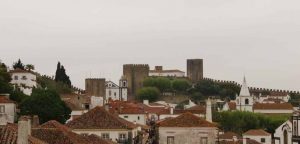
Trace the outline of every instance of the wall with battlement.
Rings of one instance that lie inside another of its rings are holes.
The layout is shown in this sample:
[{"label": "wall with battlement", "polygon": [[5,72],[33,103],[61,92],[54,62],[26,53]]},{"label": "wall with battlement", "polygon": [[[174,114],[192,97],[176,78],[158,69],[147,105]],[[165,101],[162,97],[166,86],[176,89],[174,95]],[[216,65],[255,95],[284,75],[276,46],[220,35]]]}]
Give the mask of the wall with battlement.
[{"label": "wall with battlement", "polygon": [[139,89],[143,87],[143,83],[144,79],[148,77],[149,75],[149,65],[147,64],[126,64],[124,65],[123,66],[123,74],[126,79],[127,79],[128,83],[128,100],[133,100],[135,95],[136,95],[138,89]]},{"label": "wall with battlement", "polygon": [[[283,90],[279,89],[275,89],[261,88],[253,87],[249,87],[250,92],[253,94],[257,94],[267,92],[271,94],[278,95],[283,94],[281,95],[290,94],[300,94],[300,92],[298,91]],[[217,80],[209,78],[203,78],[204,80],[208,80],[218,83],[229,84],[233,84],[238,86],[241,87],[241,84],[238,83],[234,81],[221,80]]]}]

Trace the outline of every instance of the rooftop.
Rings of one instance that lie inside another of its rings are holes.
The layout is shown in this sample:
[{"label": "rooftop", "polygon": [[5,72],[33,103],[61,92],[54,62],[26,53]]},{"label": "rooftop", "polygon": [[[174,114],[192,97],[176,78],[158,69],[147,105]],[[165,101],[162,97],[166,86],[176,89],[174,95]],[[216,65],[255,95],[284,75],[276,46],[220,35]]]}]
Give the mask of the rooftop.
[{"label": "rooftop", "polygon": [[244,133],[243,136],[271,136],[271,134],[261,129],[253,129],[255,130],[250,130]]},{"label": "rooftop", "polygon": [[161,127],[216,127],[216,125],[210,122],[209,122],[202,118],[198,117],[193,114],[189,112],[187,112],[175,118],[169,118],[158,123],[158,126]]},{"label": "rooftop", "polygon": [[256,103],[253,105],[253,109],[256,110],[293,110],[293,108],[292,104],[288,103]]}]

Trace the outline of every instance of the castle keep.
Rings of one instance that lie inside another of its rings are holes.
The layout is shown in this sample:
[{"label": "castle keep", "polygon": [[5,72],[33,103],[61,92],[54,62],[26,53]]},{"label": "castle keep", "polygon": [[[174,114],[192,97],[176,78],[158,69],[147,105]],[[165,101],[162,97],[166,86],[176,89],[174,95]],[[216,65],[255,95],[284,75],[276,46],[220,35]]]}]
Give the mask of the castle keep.
[{"label": "castle keep", "polygon": [[123,74],[126,79],[127,79],[128,85],[128,100],[133,100],[135,95],[136,95],[138,89],[139,89],[143,87],[143,83],[144,79],[148,77],[149,73],[149,65],[145,64],[126,64],[124,65],[123,66]]},{"label": "castle keep", "polygon": [[89,96],[96,96],[105,97],[106,93],[105,79],[103,78],[89,78],[85,80],[85,86],[86,94]]},{"label": "castle keep", "polygon": [[203,79],[203,59],[188,59],[187,62],[187,76],[192,82],[196,82]]}]

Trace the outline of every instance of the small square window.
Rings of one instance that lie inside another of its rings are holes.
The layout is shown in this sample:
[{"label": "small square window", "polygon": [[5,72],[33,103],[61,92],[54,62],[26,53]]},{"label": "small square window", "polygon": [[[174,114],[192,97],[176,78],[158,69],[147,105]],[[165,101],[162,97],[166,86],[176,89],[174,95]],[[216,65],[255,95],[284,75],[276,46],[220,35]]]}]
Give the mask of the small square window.
[{"label": "small square window", "polygon": [[265,138],[261,138],[261,142],[264,143],[265,143],[266,139],[265,141]]},{"label": "small square window", "polygon": [[174,137],[175,136],[168,136],[167,139],[167,144],[175,144]]},{"label": "small square window", "polygon": [[109,133],[102,133],[101,137],[104,139],[110,139]]},{"label": "small square window", "polygon": [[18,80],[18,76],[14,76],[14,79],[17,80]]},{"label": "small square window", "polygon": [[0,113],[5,113],[5,106],[4,105],[0,105]]},{"label": "small square window", "polygon": [[126,134],[122,133],[120,133],[119,136],[119,140],[122,141],[126,140]]}]

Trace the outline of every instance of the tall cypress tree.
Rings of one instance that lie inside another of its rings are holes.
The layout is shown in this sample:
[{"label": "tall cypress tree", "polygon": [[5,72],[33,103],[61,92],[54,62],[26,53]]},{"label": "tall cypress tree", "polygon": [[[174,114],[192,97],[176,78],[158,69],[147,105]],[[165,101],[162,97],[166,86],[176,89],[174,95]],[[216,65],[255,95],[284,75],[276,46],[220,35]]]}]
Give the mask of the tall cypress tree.
[{"label": "tall cypress tree", "polygon": [[13,64],[13,68],[16,69],[18,68],[24,70],[25,68],[24,64],[22,63],[20,59],[18,59],[18,61]]},{"label": "tall cypress tree", "polygon": [[64,83],[68,85],[69,86],[71,86],[71,82],[69,77],[66,73],[66,71],[63,65],[60,64],[60,62],[58,62],[57,67],[55,78],[55,81],[59,81]]}]

